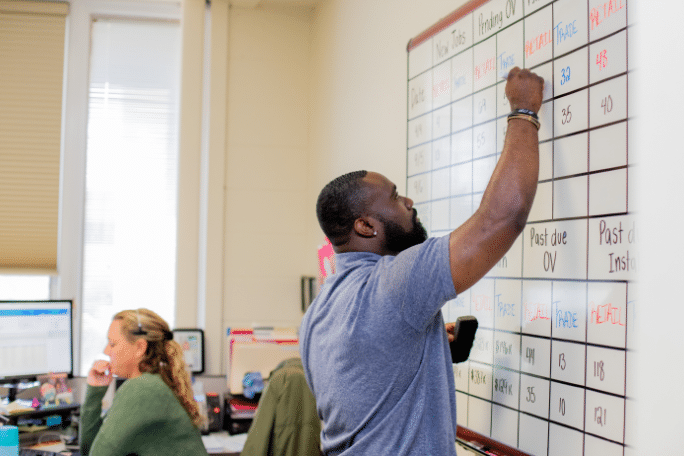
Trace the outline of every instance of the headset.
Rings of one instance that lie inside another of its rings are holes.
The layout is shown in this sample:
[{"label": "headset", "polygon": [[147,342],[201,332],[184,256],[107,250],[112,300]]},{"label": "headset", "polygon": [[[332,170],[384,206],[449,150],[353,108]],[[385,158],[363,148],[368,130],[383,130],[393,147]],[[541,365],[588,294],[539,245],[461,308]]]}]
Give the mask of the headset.
[{"label": "headset", "polygon": [[138,324],[138,329],[132,332],[133,335],[137,335],[139,336],[146,335],[149,333],[148,332],[142,329],[142,326],[140,318],[139,309],[136,309],[137,320]]},{"label": "headset", "polygon": [[[148,331],[143,330],[140,318],[139,309],[136,309],[137,320],[138,324],[138,328],[134,331],[133,330],[132,334],[138,336],[143,336],[148,334]],[[163,340],[173,340],[173,332],[171,331],[165,331],[164,329],[163,334]]]}]

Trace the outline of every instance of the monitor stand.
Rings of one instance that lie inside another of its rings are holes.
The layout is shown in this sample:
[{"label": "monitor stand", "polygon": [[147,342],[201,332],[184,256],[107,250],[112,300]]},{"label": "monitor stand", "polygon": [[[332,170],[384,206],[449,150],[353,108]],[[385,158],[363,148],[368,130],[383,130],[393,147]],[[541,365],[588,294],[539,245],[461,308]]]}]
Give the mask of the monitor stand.
[{"label": "monitor stand", "polygon": [[7,399],[8,397],[8,402],[11,403],[16,400],[16,396],[18,391],[19,391],[19,385],[15,383],[14,384],[9,385]]},{"label": "monitor stand", "polygon": [[35,379],[23,379],[21,380],[16,380],[11,383],[8,383],[4,385],[8,390],[7,397],[9,404],[17,399],[17,395],[21,390],[29,388],[35,386]]}]

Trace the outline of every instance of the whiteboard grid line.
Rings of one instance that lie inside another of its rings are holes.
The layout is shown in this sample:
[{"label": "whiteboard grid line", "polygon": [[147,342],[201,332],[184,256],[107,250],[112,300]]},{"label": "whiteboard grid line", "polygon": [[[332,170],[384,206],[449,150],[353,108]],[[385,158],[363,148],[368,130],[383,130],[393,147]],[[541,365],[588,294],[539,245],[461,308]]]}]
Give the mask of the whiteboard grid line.
[{"label": "whiteboard grid line", "polygon": [[[518,341],[520,349],[520,359],[522,359],[523,336],[522,331],[523,323],[522,312],[519,312],[518,324],[521,329],[521,333],[518,338]],[[522,391],[522,375],[519,371],[518,376],[518,410],[520,410],[522,405],[521,403]],[[518,426],[516,438],[517,438],[517,447],[520,448],[520,419],[518,414]],[[524,249],[521,249],[521,276],[524,275]],[[521,307],[524,298],[522,282],[522,277],[521,277],[520,284],[520,299]],[[525,242],[525,233],[524,230],[521,234],[521,242]]]},{"label": "whiteboard grid line", "polygon": [[[419,76],[424,74],[435,66],[439,65],[456,57],[471,49],[487,40],[492,38],[506,30],[523,21],[523,31],[524,29],[525,19],[537,13],[542,9],[551,7],[553,12],[553,4],[560,0],[554,0],[540,8],[538,8],[530,12],[524,12],[521,18],[498,30],[491,35],[481,39],[480,41],[475,41],[474,35],[471,38],[472,44],[460,51],[436,64],[435,65],[433,57],[432,66],[428,69],[416,74],[413,78],[409,78],[409,81],[414,79]],[[407,54],[409,54],[419,46],[424,44],[433,39],[436,34],[434,34],[425,39],[425,40],[413,48],[407,48]],[[444,29],[445,29],[466,17],[465,16],[456,19],[452,22],[446,25]],[[466,15],[470,15],[475,11],[471,11]],[[524,2],[523,3],[523,9],[525,9]]]},{"label": "whiteboard grid line", "polygon": [[[590,176],[620,170],[626,170],[635,166],[634,164],[627,164],[617,166],[566,175],[558,177],[554,177],[547,179],[538,180],[538,184],[560,181],[573,178]],[[472,160],[453,163],[448,165],[437,167],[427,171],[423,171],[408,175],[409,179],[420,176],[426,176],[431,174],[435,171],[446,170],[458,166],[479,161],[486,159],[500,156],[500,153],[493,153],[476,158]],[[450,197],[443,197],[427,200],[424,202],[430,202],[437,201],[449,198]],[[471,193],[463,193],[461,194],[450,194],[449,196],[467,195]],[[472,192],[475,193],[484,193],[484,191]],[[625,211],[624,214],[626,214],[630,211]]]},{"label": "whiteboard grid line", "polygon": [[[625,211],[623,212],[616,212],[600,214],[574,216],[535,220],[526,222],[526,225],[535,225],[553,222],[561,222],[598,219],[605,218],[622,217],[634,214]],[[420,205],[459,198],[466,196],[476,196],[483,195],[484,191],[477,191],[479,192],[456,194],[458,195],[451,195],[433,200],[427,200],[415,204]],[[446,232],[448,233],[459,227],[457,227],[438,230],[433,230],[436,232]],[[561,278],[549,277],[544,280],[561,280]],[[549,180],[539,183],[548,183],[553,181]],[[620,282],[625,281],[621,279],[616,279],[615,281]],[[593,174],[601,174],[599,171]],[[561,181],[566,179],[557,179]],[[567,279],[570,280],[578,280],[576,279]]]},{"label": "whiteboard grid line", "polygon": [[[598,130],[623,123],[626,124],[633,119],[627,116],[627,117],[584,129],[565,134],[557,135],[538,141],[540,145],[594,131]],[[481,126],[507,117],[507,114],[487,121],[472,125],[472,126],[460,129],[443,136],[407,147],[407,152],[414,149],[430,144],[435,140],[443,139],[449,136],[453,136],[471,130],[472,128]],[[467,161],[462,162],[452,163],[452,165],[462,163],[467,163]],[[602,83],[615,78],[610,78],[600,83]],[[586,89],[586,88],[574,92],[579,92]],[[411,120],[414,120],[422,116],[422,115]],[[432,112],[424,114],[425,115],[433,113]],[[627,73],[622,74],[624,77]],[[557,97],[561,98],[565,95]]]},{"label": "whiteboard grid line", "polygon": [[[627,26],[620,28],[615,31],[592,41],[589,39],[586,43],[561,54],[555,55],[549,59],[540,62],[528,68],[528,69],[533,70],[552,62],[555,60],[563,58],[579,50],[590,47],[592,45],[614,36],[625,31],[633,26],[627,25]],[[530,16],[525,16],[525,17],[496,32],[495,34],[460,51],[435,65],[435,64],[407,80],[412,81],[430,71],[435,67],[455,58],[460,56],[469,50],[473,49],[478,45],[507,29],[529,17]],[[482,89],[472,92],[477,93],[488,88],[492,88],[492,84]],[[522,59],[526,59],[524,55]]]},{"label": "whiteboard grid line", "polygon": [[[490,407],[490,423],[493,423],[490,426],[490,433],[489,437],[493,437],[494,431],[493,427],[494,419],[494,407]],[[495,55],[499,55],[498,40],[495,36],[494,38],[495,46]],[[494,397],[494,381],[492,381],[490,385],[490,391],[491,397]],[[492,320],[492,324],[496,327],[496,313],[494,313]],[[498,144],[497,140],[498,136],[498,129],[495,128],[495,144]],[[492,331],[491,337],[492,339],[492,347],[494,347],[494,343],[495,331]],[[498,104],[495,104],[494,108],[495,110],[495,118],[498,113]],[[493,284],[494,295],[496,296],[496,280]],[[475,165],[471,166],[474,174]],[[472,130],[474,135],[475,126],[473,126]],[[494,374],[494,369],[492,369],[492,378]],[[475,52],[473,52],[473,61],[474,59]],[[472,181],[474,184],[474,175]],[[503,147],[505,149],[505,143]],[[491,360],[494,361],[494,358]],[[474,96],[472,99],[474,100]],[[519,430],[518,433],[519,436]]]},{"label": "whiteboard grid line", "polygon": [[[627,25],[592,41],[588,38],[586,43],[561,54],[555,55],[549,59],[540,62],[528,68],[529,70],[533,70],[550,63],[556,60],[564,58],[573,53],[583,49],[588,48],[592,45],[627,31],[627,29],[634,26]],[[473,49],[479,44],[481,44],[488,39],[492,38],[530,16],[525,17],[496,32],[495,34],[479,42],[475,43],[459,52],[436,64],[433,63],[432,66],[408,79],[409,82],[414,80],[435,68],[436,67],[461,55],[469,50]],[[501,81],[472,92],[474,94],[490,88]],[[523,62],[526,57],[523,54]],[[457,101],[467,97],[451,101]],[[523,34],[524,32],[524,21],[523,23]],[[537,13],[536,11],[530,15]],[[554,3],[559,0],[555,0]],[[552,15],[553,18],[553,10]]]},{"label": "whiteboard grid line", "polygon": [[[585,346],[593,348],[597,348],[622,352],[627,352],[627,348],[618,347],[611,345],[596,343],[597,342],[580,341],[564,338],[553,338],[549,336],[544,336],[536,334],[521,332],[482,326],[484,327],[478,327],[478,329],[486,330],[502,334],[518,335],[541,340],[546,340],[550,342],[560,342],[566,344],[573,344]],[[492,366],[504,367],[501,365],[492,363]],[[529,375],[537,375],[531,373]],[[526,373],[525,371],[520,371]],[[585,381],[586,383],[586,376]]]},{"label": "whiteboard grid line", "polygon": [[548,418],[548,419],[532,413],[513,408],[505,404],[482,398],[473,394],[457,390],[460,393],[479,400],[490,403],[491,405],[495,405],[512,411],[548,422],[550,424],[561,426],[568,429],[574,430],[587,435],[615,444],[620,445],[621,447],[632,448],[625,443],[610,439],[588,431]]},{"label": "whiteboard grid line", "polygon": [[[516,373],[540,380],[549,381],[549,386],[553,383],[573,387],[581,390],[584,392],[588,391],[605,395],[620,399],[628,399],[628,395],[622,395],[598,389],[583,385],[546,377],[535,374],[522,371],[517,371],[500,367],[498,367],[498,370],[505,370],[512,373]],[[464,394],[468,394],[478,399],[509,408],[509,409],[517,411],[542,418],[543,417],[520,409],[515,409],[501,402],[491,399],[484,398],[475,394],[456,389],[456,391]],[[550,421],[554,421],[550,418],[543,418],[544,419]],[[486,363],[482,363],[481,364],[486,365]]]},{"label": "whiteboard grid line", "polygon": [[[628,416],[627,409],[627,390],[628,384],[627,377],[628,367],[627,354],[627,350],[625,349],[624,368],[625,375],[624,382],[625,400],[623,404],[623,417],[624,421],[623,430],[623,442],[626,442],[627,416]],[[626,321],[626,325],[630,325],[629,318],[629,309],[631,308],[629,300],[629,284],[630,283],[626,284],[625,303],[626,315],[625,313]],[[628,339],[628,333],[629,332],[625,331],[625,348],[628,347],[629,340]]]},{"label": "whiteboard grid line", "polygon": [[[524,372],[518,372],[509,370],[509,372],[528,376],[540,380],[549,381],[549,389],[552,383],[573,387],[582,390],[583,395],[586,396],[587,391],[613,397],[622,400],[626,400],[630,398],[625,395],[620,395],[596,389],[581,385],[555,380]],[[477,399],[501,406],[505,407],[511,410],[540,418],[547,421],[562,424],[550,418],[544,418],[544,417],[521,409],[519,405],[517,409],[498,401],[481,397],[476,394],[456,389],[457,392],[468,395]],[[584,432],[584,429],[580,429],[569,425],[567,426],[578,430]],[[520,380],[519,385],[520,386],[522,382]],[[520,400],[521,395],[518,399]]]},{"label": "whiteboard grid line", "polygon": [[[612,392],[591,387],[586,385],[586,380],[584,384],[576,383],[564,380],[554,377],[548,377],[530,372],[517,369],[506,366],[507,365],[493,363],[489,366],[509,372],[529,375],[538,379],[548,380],[557,383],[589,390],[625,399],[628,397],[626,393],[622,394]],[[626,355],[627,350],[622,348],[591,343],[587,344],[580,342],[569,340],[554,340],[557,342],[561,342],[564,344],[568,344],[572,343],[579,346],[591,348],[599,348],[605,350],[610,350],[623,353]],[[507,334],[518,335],[529,337],[527,334],[513,333],[509,333]],[[504,333],[501,330],[497,331],[491,330],[498,334]],[[489,365],[489,363],[482,363],[479,361],[474,361],[479,363]],[[553,342],[551,339],[549,342]]]},{"label": "whiteboard grid line", "polygon": [[[625,49],[625,60],[628,71],[630,67],[629,60],[629,11],[628,8],[625,12],[627,28],[625,31],[626,44]],[[630,286],[628,282],[626,285],[625,305],[626,311],[626,324],[628,329],[631,325],[629,315],[629,311],[631,307],[629,298],[630,294]],[[629,122],[626,122],[625,131],[626,136],[625,141],[626,149],[625,154],[626,163],[630,164],[629,157]],[[624,419],[623,434],[623,441],[627,442],[627,434],[626,436],[628,411],[627,410],[627,401],[625,399],[623,415]],[[626,115],[629,120],[630,114],[629,91],[629,77],[625,77],[626,81]],[[629,213],[630,192],[629,191],[629,171],[627,171],[626,182],[626,197],[627,195],[626,208]],[[626,351],[624,368],[625,376],[625,394],[627,394],[628,384],[628,368],[627,353]],[[625,332],[625,348],[629,347],[629,337],[627,329]],[[625,456],[625,450],[623,447],[623,456]]]},{"label": "whiteboard grid line", "polygon": [[[569,96],[592,88],[622,77],[627,77],[631,71],[629,69],[607,77],[580,87],[558,95],[554,95],[542,102],[542,106]],[[442,105],[435,107],[428,111],[408,119],[409,122],[414,121],[422,117],[425,117],[447,107],[463,101],[468,98],[474,98],[474,96],[503,84],[501,81],[476,91],[474,91],[470,94]],[[508,113],[500,115],[495,115],[495,117],[478,123],[474,123],[470,126],[450,133],[451,135],[479,126],[507,117]],[[583,131],[604,127],[606,123],[593,127],[563,135],[554,136],[548,139],[540,141],[540,143],[555,139],[573,135]],[[627,115],[624,119],[613,121],[610,124],[618,123],[622,121],[628,120]],[[555,58],[546,63],[551,63],[552,67],[555,65]],[[538,64],[536,67],[543,66]],[[443,137],[449,136],[445,134]]]}]

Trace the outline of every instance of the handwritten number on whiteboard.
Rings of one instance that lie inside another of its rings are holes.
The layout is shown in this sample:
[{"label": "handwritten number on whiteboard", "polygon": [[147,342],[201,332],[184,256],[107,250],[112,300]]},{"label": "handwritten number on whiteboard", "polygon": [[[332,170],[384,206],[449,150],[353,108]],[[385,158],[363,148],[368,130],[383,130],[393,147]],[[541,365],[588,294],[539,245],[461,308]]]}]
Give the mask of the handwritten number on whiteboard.
[{"label": "handwritten number on whiteboard", "polygon": [[572,118],[572,114],[570,110],[571,105],[567,105],[569,107],[562,109],[561,118],[562,116],[561,123],[564,125],[570,123],[570,122]]},{"label": "handwritten number on whiteboard", "polygon": [[536,400],[536,395],[534,392],[534,388],[533,386],[531,387],[527,387],[527,390],[528,394],[526,399],[528,403],[529,402],[534,403]]},{"label": "handwritten number on whiteboard", "polygon": [[598,425],[602,427],[606,425],[607,417],[607,410],[604,408],[600,406],[596,407],[595,407],[594,413],[595,412],[594,420]]},{"label": "handwritten number on whiteboard", "polygon": [[415,194],[418,195],[422,195],[423,191],[423,186],[422,181],[417,180],[415,181],[414,182],[414,186]]},{"label": "handwritten number on whiteboard", "polygon": [[414,158],[415,162],[415,165],[418,166],[422,165],[424,162],[424,152],[421,150],[420,152],[416,154]]},{"label": "handwritten number on whiteboard", "polygon": [[478,149],[484,146],[486,142],[486,136],[484,132],[482,132],[478,134],[476,138],[476,144],[478,148]]},{"label": "handwritten number on whiteboard", "polygon": [[559,414],[560,412],[562,416],[565,416],[565,400],[564,398],[560,398],[559,410]]},{"label": "handwritten number on whiteboard", "polygon": [[603,108],[604,115],[612,111],[613,107],[613,102],[612,97],[609,95],[601,101],[601,108]]},{"label": "handwritten number on whiteboard", "polygon": [[561,69],[561,80],[560,84],[563,85],[568,82],[569,82],[570,78],[570,68],[568,65],[568,67]]},{"label": "handwritten number on whiteboard", "polygon": [[602,361],[594,361],[594,377],[598,377],[600,381],[603,381],[605,377],[604,364],[605,363],[601,360]]},{"label": "handwritten number on whiteboard", "polygon": [[596,63],[598,66],[599,70],[601,70],[607,66],[607,52],[608,51],[604,50],[597,54]]}]

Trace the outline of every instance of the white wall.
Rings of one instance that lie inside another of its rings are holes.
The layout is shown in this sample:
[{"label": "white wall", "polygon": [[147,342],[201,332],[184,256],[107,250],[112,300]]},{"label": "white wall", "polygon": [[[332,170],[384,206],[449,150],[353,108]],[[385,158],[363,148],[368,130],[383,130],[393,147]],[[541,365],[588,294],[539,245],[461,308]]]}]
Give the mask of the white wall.
[{"label": "white wall", "polygon": [[231,7],[229,12],[227,113],[225,170],[226,200],[224,226],[224,325],[230,327],[256,324],[282,326],[298,326],[302,316],[300,300],[299,277],[307,271],[307,258],[315,258],[315,251],[306,249],[306,215],[309,209],[306,203],[309,125],[310,43],[311,9],[291,8],[271,9]]},{"label": "white wall", "polygon": [[310,187],[307,212],[310,234],[306,248],[313,252],[325,240],[315,218],[315,202],[321,188],[332,179],[346,172],[361,169],[381,172],[396,184],[401,192],[405,192],[406,173],[407,77],[407,42],[466,2],[462,0],[451,1],[441,0],[328,0],[317,7],[312,36],[312,70],[311,81],[312,93]]},{"label": "white wall", "polygon": [[684,378],[682,326],[684,319],[681,284],[683,272],[684,244],[676,240],[676,234],[684,223],[681,182],[684,159],[681,142],[684,96],[681,80],[684,64],[680,58],[682,40],[678,34],[678,21],[684,14],[684,3],[673,0],[658,2],[658,8],[643,0],[632,2],[634,28],[629,34],[635,49],[630,66],[636,69],[630,80],[630,97],[633,132],[629,149],[639,155],[639,211],[640,235],[639,308],[635,323],[638,342],[638,361],[635,373],[637,388],[637,415],[638,455],[657,455],[680,454],[684,445],[684,434],[681,429],[681,415],[684,408],[684,389],[679,387],[680,379]]}]

